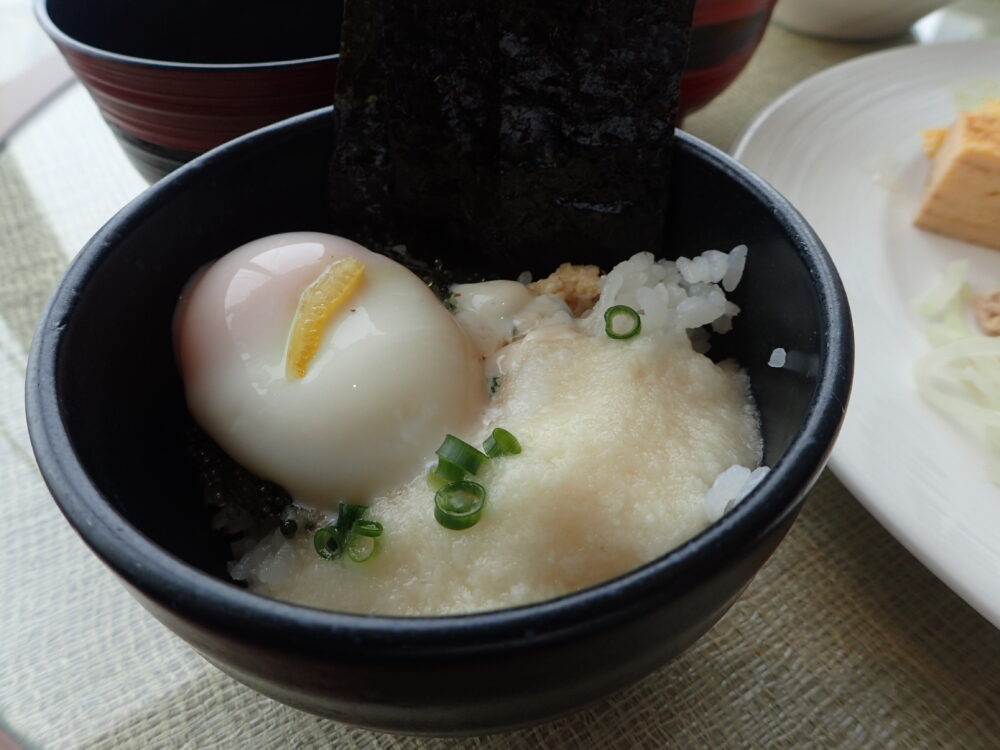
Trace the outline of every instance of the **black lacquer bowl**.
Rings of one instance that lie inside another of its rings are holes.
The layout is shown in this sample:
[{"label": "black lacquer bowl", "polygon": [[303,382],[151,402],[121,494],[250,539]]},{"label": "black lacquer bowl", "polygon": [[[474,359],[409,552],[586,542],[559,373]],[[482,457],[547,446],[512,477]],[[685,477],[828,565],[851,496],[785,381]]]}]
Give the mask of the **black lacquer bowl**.
[{"label": "black lacquer bowl", "polygon": [[[30,434],[39,465],[56,502],[84,540],[156,617],[229,675],[282,702],[353,724],[406,733],[484,733],[536,722],[582,706],[652,672],[704,634],[732,604],[785,534],[828,455],[844,414],[852,373],[852,330],[843,288],[819,240],[792,207],[761,180],[718,151],[681,132],[676,148],[666,256],[746,243],[751,247],[747,271],[734,299],[744,308],[724,348],[748,369],[762,418],[770,476],[736,509],[690,542],[635,571],[590,589],[532,606],[465,616],[410,618],[349,615],[296,606],[254,595],[225,579],[226,542],[213,536],[190,460],[185,430],[188,420],[171,346],[171,315],[184,282],[203,263],[255,237],[290,230],[335,231],[325,211],[324,183],[331,144],[330,108],[286,120],[218,148],[160,181],[115,216],[82,250],[53,296],[34,342],[28,370],[27,403]],[[531,270],[544,274],[570,256],[556,251]],[[780,370],[766,366],[774,347],[788,350],[788,365]],[[522,269],[487,268],[507,276]]]}]

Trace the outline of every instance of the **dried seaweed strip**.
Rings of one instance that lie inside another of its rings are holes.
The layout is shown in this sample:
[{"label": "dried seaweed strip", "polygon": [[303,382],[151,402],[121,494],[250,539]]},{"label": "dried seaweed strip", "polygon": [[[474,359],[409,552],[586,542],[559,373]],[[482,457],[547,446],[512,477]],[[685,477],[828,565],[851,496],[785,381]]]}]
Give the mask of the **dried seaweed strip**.
[{"label": "dried seaweed strip", "polygon": [[693,3],[689,2],[636,2],[632,0],[593,0],[582,3],[547,3],[529,7],[501,5],[503,87],[499,171],[501,175],[501,226],[517,228],[491,252],[504,254],[526,264],[538,254],[559,247],[576,262],[585,263],[607,257],[607,250],[625,255],[640,249],[661,249],[674,123]]},{"label": "dried seaweed strip", "polygon": [[[368,226],[365,238],[381,233],[387,244],[404,243],[420,257],[442,257],[454,264],[469,250],[482,252],[508,272],[570,258],[578,262],[661,247],[673,129],[693,0],[595,0],[534,5],[488,0],[474,4],[449,0],[404,3],[400,0],[351,0],[348,5],[336,106],[341,109],[335,161],[332,202],[342,220],[346,211]],[[354,38],[350,16],[367,18],[365,32]],[[357,162],[367,156],[376,159],[371,165]]]},{"label": "dried seaweed strip", "polygon": [[389,56],[385,31],[391,5],[388,0],[348,0],[345,4],[335,97],[334,122],[336,136],[330,171],[330,204],[340,232],[372,247],[384,247],[391,244],[395,233],[391,223],[390,197],[393,192],[393,161],[389,150],[387,73]]},{"label": "dried seaweed strip", "polygon": [[436,0],[432,4],[394,0],[390,31],[393,53],[390,63],[390,147],[395,165],[394,219],[408,247],[431,249],[453,263],[460,262],[460,249],[478,245],[482,228],[496,224],[490,213],[497,211],[499,107],[497,0]]}]

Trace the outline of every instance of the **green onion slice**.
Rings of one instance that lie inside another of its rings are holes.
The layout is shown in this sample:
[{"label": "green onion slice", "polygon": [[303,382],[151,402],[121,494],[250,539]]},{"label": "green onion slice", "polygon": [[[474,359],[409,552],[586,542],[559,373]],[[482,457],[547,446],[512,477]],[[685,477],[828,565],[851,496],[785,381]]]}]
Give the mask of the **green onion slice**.
[{"label": "green onion slice", "polygon": [[[604,315],[605,323],[605,329],[607,336],[613,339],[629,339],[641,332],[641,320],[638,312],[629,306],[623,305],[616,305],[607,309]],[[628,320],[628,326],[625,330],[618,322]]]},{"label": "green onion slice", "polygon": [[[475,475],[480,467],[489,458],[485,454],[455,436],[448,434],[436,452],[439,458],[445,460],[471,474]],[[441,470],[441,460],[439,460],[439,474]],[[454,481],[462,478],[458,477]]]},{"label": "green onion slice", "polygon": [[375,554],[377,547],[377,543],[374,537],[366,535],[353,535],[347,546],[348,555],[351,560],[358,563],[363,562],[369,559]]},{"label": "green onion slice", "polygon": [[362,536],[374,538],[381,536],[383,532],[383,526],[379,521],[365,520],[357,520],[352,524],[351,533],[354,536]]},{"label": "green onion slice", "polygon": [[343,535],[349,534],[355,521],[359,520],[368,509],[368,506],[351,504],[340,502],[338,506],[338,513],[336,523],[336,528]]},{"label": "green onion slice", "polygon": [[480,519],[486,501],[487,493],[483,486],[475,482],[464,480],[445,485],[435,493],[435,517],[439,524],[449,529],[456,530],[463,530],[475,525]]},{"label": "green onion slice", "polygon": [[451,481],[440,477],[435,468],[432,468],[428,470],[426,478],[428,485],[431,489],[435,491]]},{"label": "green onion slice", "polygon": [[323,558],[329,560],[333,560],[339,558],[343,552],[343,537],[339,530],[333,526],[320,529],[316,531],[313,538],[315,551]]},{"label": "green onion slice", "polygon": [[454,481],[458,481],[465,478],[467,470],[446,458],[439,456],[437,466],[433,472],[445,483]]},{"label": "green onion slice", "polygon": [[495,428],[489,437],[484,441],[483,446],[485,453],[491,458],[508,455],[515,455],[521,453],[522,449],[516,437],[506,430],[501,428]]},{"label": "green onion slice", "polygon": [[315,552],[326,560],[334,560],[340,558],[346,549],[349,558],[356,562],[362,562],[370,558],[376,551],[375,539],[383,534],[383,527],[380,522],[362,519],[363,514],[368,510],[367,506],[348,504],[340,502],[337,519],[334,525],[317,530],[313,537]]}]

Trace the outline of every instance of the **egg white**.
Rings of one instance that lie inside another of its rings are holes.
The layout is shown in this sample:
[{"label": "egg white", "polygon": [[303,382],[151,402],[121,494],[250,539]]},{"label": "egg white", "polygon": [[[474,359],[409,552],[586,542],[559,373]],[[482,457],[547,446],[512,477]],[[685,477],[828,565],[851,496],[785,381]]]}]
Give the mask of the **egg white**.
[{"label": "egg white", "polygon": [[[409,481],[423,470],[446,433],[462,434],[478,426],[487,402],[487,381],[477,347],[423,282],[400,264],[338,236],[307,232],[276,235],[255,240],[232,251],[192,279],[183,296],[175,319],[175,344],[189,408],[196,421],[228,454],[251,471],[286,488],[300,505],[335,511],[338,501],[364,502]],[[352,255],[366,264],[363,281],[332,317],[305,377],[296,381],[285,378],[285,349],[300,295],[335,258]]]}]

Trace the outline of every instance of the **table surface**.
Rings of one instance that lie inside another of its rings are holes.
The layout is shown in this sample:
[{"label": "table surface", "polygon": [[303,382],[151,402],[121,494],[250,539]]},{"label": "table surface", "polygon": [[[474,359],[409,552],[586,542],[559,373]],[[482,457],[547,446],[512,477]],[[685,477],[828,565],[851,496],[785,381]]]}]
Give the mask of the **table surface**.
[{"label": "table surface", "polygon": [[[28,443],[22,406],[23,375],[29,342],[45,300],[70,259],[97,227],[146,186],[122,155],[85,92],[77,85],[62,93],[0,147],[0,512],[0,750],[12,742],[25,748],[441,747],[522,748],[577,746],[650,747],[995,747],[1000,739],[1000,633],[951,592],[882,529],[828,471],[823,475],[788,537],[739,601],[711,632],[673,663],[639,683],[570,717],[507,735],[457,741],[393,737],[342,726],[272,702],[216,671],[144,611],[85,547],[55,508],[38,474]],[[759,110],[793,84],[839,61],[888,46],[1000,35],[1000,4],[995,0],[964,0],[920,22],[910,35],[880,43],[850,44],[815,40],[772,26],[747,70],[723,96],[685,121],[685,129],[725,149]],[[0,0],[0,85],[51,50],[31,24],[26,0]]]}]

